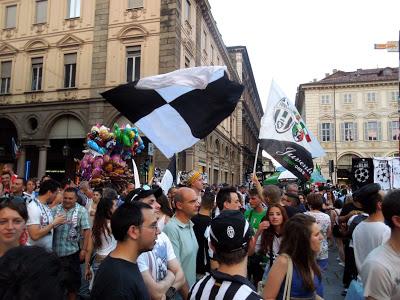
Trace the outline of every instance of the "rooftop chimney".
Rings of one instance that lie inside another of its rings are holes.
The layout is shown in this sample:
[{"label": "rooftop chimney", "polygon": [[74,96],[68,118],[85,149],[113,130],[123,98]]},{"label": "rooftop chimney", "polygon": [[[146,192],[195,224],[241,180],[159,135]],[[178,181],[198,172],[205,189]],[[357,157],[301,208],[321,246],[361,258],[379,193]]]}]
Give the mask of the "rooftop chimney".
[{"label": "rooftop chimney", "polygon": [[336,73],[337,71],[337,69],[333,69],[332,72],[332,73]]},{"label": "rooftop chimney", "polygon": [[329,73],[325,73],[325,77],[328,77],[330,74]]}]

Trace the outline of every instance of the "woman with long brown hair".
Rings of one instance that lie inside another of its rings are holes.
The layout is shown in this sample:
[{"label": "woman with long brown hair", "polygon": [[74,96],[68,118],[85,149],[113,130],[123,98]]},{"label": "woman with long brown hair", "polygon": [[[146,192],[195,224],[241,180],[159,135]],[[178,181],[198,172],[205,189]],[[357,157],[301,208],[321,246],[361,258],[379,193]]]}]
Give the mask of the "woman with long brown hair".
[{"label": "woman with long brown hair", "polygon": [[268,273],[280,250],[281,242],[282,238],[283,228],[288,218],[286,211],[282,205],[278,204],[271,204],[268,208],[266,215],[262,221],[262,226],[260,226],[256,234],[256,239],[260,233],[261,235],[261,247],[259,253],[265,257],[264,261],[266,265],[263,278],[265,278]]},{"label": "woman with long brown hair", "polygon": [[92,274],[90,267],[90,262],[93,251],[96,250],[96,255],[92,266],[94,274],[96,273],[101,263],[108,254],[116,248],[116,241],[112,233],[110,223],[111,217],[117,207],[117,199],[118,195],[116,191],[107,187],[103,192],[103,196],[100,200],[97,206],[93,223],[92,234],[92,239],[89,239],[88,248],[85,258],[85,276],[87,280],[91,280]]},{"label": "woman with long brown hair", "polygon": [[273,265],[267,278],[263,295],[264,299],[283,299],[285,280],[288,271],[288,267],[292,262],[293,268],[292,279],[290,285],[291,286],[290,297],[302,299],[314,299],[318,296],[323,297],[323,292],[321,274],[320,269],[316,262],[316,256],[319,252],[321,247],[321,241],[323,238],[320,232],[320,228],[313,217],[302,214],[296,214],[285,223],[283,234],[282,245],[280,250],[280,254]]}]

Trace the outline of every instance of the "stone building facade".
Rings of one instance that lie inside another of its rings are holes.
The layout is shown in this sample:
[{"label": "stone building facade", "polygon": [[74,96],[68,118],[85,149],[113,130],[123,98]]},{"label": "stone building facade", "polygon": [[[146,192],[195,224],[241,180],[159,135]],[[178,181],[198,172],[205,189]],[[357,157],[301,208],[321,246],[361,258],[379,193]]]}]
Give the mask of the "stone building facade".
[{"label": "stone building facade", "polygon": [[299,85],[295,104],[305,120],[307,125],[318,138],[327,155],[322,158],[315,160],[322,168],[323,175],[329,177],[329,160],[334,161],[334,171],[332,175],[333,182],[348,182],[351,169],[351,162],[353,157],[367,157],[398,156],[400,139],[398,105],[398,68],[386,68],[370,69],[347,72],[334,70],[332,74],[328,74],[321,80]]},{"label": "stone building facade", "polygon": [[[0,163],[13,161],[10,140],[13,136],[21,145],[17,166],[18,173],[22,175],[27,167],[26,162],[30,162],[31,175],[40,177],[47,173],[59,178],[75,174],[75,158],[80,158],[86,134],[95,123],[104,124],[110,127],[115,123],[126,124],[126,119],[117,111],[101,98],[99,93],[123,83],[144,77],[169,72],[180,68],[204,65],[226,65],[231,80],[242,81],[242,75],[238,70],[238,65],[225,45],[218,30],[207,0],[123,0],[119,1],[101,0],[44,0],[38,1],[0,0],[0,13],[3,17],[0,30]],[[199,169],[208,174],[209,182],[241,183],[244,179],[243,161],[254,151],[254,133],[250,145],[244,145],[243,132],[243,111],[250,118],[257,120],[251,126],[259,126],[260,110],[259,100],[249,61],[246,53],[247,71],[252,80],[244,81],[247,90],[253,91],[243,96],[233,114],[225,120],[206,138],[191,148],[181,152],[178,159],[180,170]],[[156,166],[166,168],[167,160],[156,150],[153,158]],[[245,102],[254,104],[258,108],[246,110]],[[143,153],[137,160],[143,160],[147,154]]]}]

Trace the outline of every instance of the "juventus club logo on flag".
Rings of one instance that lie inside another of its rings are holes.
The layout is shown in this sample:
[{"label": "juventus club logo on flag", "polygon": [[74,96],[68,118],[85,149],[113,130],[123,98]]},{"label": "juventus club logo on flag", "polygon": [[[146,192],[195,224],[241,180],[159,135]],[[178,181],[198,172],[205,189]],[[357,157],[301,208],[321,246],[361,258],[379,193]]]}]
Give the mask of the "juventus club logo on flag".
[{"label": "juventus club logo on flag", "polygon": [[122,85],[102,93],[102,96],[135,125],[148,137],[168,159],[175,154],[190,147],[209,134],[226,118],[232,114],[245,87],[228,79],[225,66],[212,66],[210,67],[197,67],[178,70],[170,73],[144,78],[138,81]]},{"label": "juventus club logo on flag", "polygon": [[325,155],[325,153],[318,141],[306,126],[304,121],[295,107],[288,99],[276,84],[272,82],[265,113],[261,121],[261,126],[259,138],[261,147],[288,170],[301,180],[305,182],[309,180],[313,171],[313,159]]}]

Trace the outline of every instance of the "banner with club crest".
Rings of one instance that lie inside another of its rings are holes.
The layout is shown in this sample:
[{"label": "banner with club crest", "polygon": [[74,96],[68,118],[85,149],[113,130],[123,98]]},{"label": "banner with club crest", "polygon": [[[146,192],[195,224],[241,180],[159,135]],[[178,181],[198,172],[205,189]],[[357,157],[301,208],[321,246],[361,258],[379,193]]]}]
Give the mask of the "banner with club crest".
[{"label": "banner with club crest", "polygon": [[306,126],[306,125],[293,103],[292,104],[275,82],[272,82],[264,116],[261,121],[261,125],[259,137],[261,147],[284,167],[291,172],[298,178],[304,182],[309,180],[314,169],[313,158],[317,158],[325,155],[325,152],[316,138]]}]

